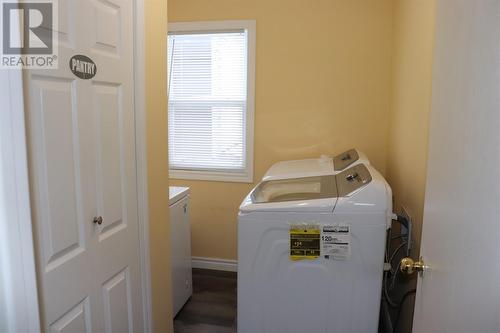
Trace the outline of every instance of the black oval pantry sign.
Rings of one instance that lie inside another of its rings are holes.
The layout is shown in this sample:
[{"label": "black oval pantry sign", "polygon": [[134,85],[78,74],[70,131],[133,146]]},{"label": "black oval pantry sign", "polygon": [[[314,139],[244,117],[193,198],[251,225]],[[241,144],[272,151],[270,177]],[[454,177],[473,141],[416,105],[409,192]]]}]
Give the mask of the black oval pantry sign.
[{"label": "black oval pantry sign", "polygon": [[70,69],[74,75],[82,79],[91,79],[96,75],[97,71],[97,67],[95,63],[88,57],[84,55],[74,55],[69,62]]}]

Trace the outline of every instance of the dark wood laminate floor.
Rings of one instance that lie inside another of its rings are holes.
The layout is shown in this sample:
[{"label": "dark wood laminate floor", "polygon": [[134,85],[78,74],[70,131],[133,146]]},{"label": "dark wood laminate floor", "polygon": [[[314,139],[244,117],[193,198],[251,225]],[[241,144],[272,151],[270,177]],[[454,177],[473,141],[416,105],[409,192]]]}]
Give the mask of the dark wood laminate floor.
[{"label": "dark wood laminate floor", "polygon": [[[193,294],[186,304],[177,315],[174,320],[174,333],[236,333],[237,285],[237,274],[234,272],[228,272],[200,269],[193,269]],[[379,329],[379,333],[388,332],[382,325]]]},{"label": "dark wood laminate floor", "polygon": [[237,276],[235,272],[227,272],[199,269],[193,269],[193,294],[186,304],[177,315],[174,320],[174,333],[236,333],[236,307],[237,303],[236,298]]}]

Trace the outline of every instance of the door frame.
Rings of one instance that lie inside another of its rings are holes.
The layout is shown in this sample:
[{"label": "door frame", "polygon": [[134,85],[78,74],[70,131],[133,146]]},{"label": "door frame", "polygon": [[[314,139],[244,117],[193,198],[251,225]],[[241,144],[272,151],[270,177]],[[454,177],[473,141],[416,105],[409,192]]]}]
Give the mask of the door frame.
[{"label": "door frame", "polygon": [[0,330],[15,330],[31,332],[40,332],[40,324],[35,257],[32,227],[27,155],[22,73],[19,69],[0,70],[0,79],[7,89],[0,89],[0,100],[3,106],[0,116],[0,190],[4,195],[0,194],[0,207],[5,208],[0,211],[0,242],[1,246],[0,261],[0,306],[2,310]]},{"label": "door frame", "polygon": [[[22,70],[13,70],[0,71],[0,79],[8,81],[9,89],[0,93],[2,105],[8,105],[4,114],[6,121],[0,122],[0,133],[12,133],[5,136],[5,147],[13,147],[11,152],[0,149],[1,161],[11,168],[0,165],[0,179],[14,179],[15,188],[0,182],[0,189],[14,195],[9,197],[9,207],[16,207],[14,214],[0,212],[0,222],[19,226],[16,228],[10,228],[8,234],[0,232],[0,243],[7,247],[8,253],[18,253],[22,262],[22,268],[17,261],[2,278],[4,285],[15,286],[15,296],[6,295],[0,302],[6,302],[10,327],[22,327],[28,323],[29,332],[40,332],[40,309],[38,295],[35,247],[32,229],[31,207],[28,169],[25,115]],[[145,74],[145,44],[143,36],[145,36],[145,0],[133,0],[134,16],[134,100],[137,188],[140,262],[142,309],[145,333],[152,332],[154,325],[152,321],[151,280],[149,245],[149,222],[146,125]],[[19,238],[20,242],[8,241]],[[21,279],[24,285],[17,282]]]},{"label": "door frame", "polygon": [[[145,94],[146,79],[145,77],[146,67],[145,44],[145,0],[134,0],[134,103],[135,125],[136,162],[137,182],[138,217],[139,233],[141,281],[144,327],[144,331],[148,333],[152,332],[154,327],[152,316],[151,281],[151,276],[149,230],[149,211],[148,188],[147,157],[147,110]],[[142,39],[137,37],[142,35]]]}]

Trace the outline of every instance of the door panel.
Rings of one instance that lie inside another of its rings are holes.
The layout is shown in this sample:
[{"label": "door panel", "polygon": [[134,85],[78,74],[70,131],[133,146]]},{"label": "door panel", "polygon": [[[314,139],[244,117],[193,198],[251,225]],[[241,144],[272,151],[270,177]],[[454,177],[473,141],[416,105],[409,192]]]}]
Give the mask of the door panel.
[{"label": "door panel", "polygon": [[500,333],[500,264],[496,257],[500,240],[500,226],[498,219],[500,208],[500,180],[497,176],[500,168],[499,131],[500,111],[500,1],[439,0],[437,8],[435,61],[433,79],[433,101],[430,125],[428,168],[424,222],[421,244],[421,253],[429,269],[418,280],[413,329],[417,333]]},{"label": "door panel", "polygon": [[103,222],[100,229],[100,239],[102,240],[125,227],[123,216],[123,206],[124,194],[122,190],[123,174],[121,166],[124,164],[122,150],[123,152],[121,131],[122,127],[122,112],[120,104],[121,95],[119,86],[96,83],[93,83],[93,89],[96,102],[95,107],[97,123],[97,143],[96,147],[97,155],[97,177],[98,183],[97,187],[98,207],[98,211],[102,212]]},{"label": "door panel", "polygon": [[74,17],[75,13],[75,1],[62,1],[58,3],[58,43],[66,48],[75,48],[75,19]]},{"label": "door panel", "polygon": [[111,55],[119,55],[119,42],[122,37],[122,31],[120,25],[121,7],[119,3],[103,0],[93,0],[94,12],[94,16],[96,20],[93,49]]},{"label": "door panel", "polygon": [[91,332],[91,326],[89,312],[90,312],[88,299],[87,298],[70,310],[59,319],[54,322],[50,327],[50,332],[59,333],[84,333]]},{"label": "door panel", "polygon": [[132,332],[133,325],[132,320],[132,308],[130,292],[129,273],[128,268],[127,268],[103,284],[103,295],[105,312],[105,322],[106,332],[123,333],[128,332]]},{"label": "door panel", "polygon": [[79,154],[78,122],[77,111],[73,104],[75,93],[73,82],[69,80],[39,77],[33,80],[34,101],[39,107],[33,115],[34,121],[39,124],[32,133],[34,141],[34,150],[39,152],[36,166],[38,175],[42,177],[38,187],[38,193],[40,200],[40,224],[42,225],[44,266],[47,271],[54,269],[84,251],[85,241],[81,204]]},{"label": "door panel", "polygon": [[[118,332],[129,328],[137,332],[142,331],[142,305],[140,301],[139,258],[137,198],[135,152],[135,139],[133,97],[133,39],[128,36],[133,36],[132,1],[113,1],[90,0],[89,10],[95,18],[95,23],[91,29],[95,29],[95,34],[90,32],[87,46],[89,57],[99,64],[98,73],[91,81],[92,100],[95,116],[94,133],[96,182],[94,184],[97,214],[103,217],[103,224],[94,229],[95,236],[92,240],[96,255],[94,262],[95,275],[100,284],[100,289],[110,291],[98,294],[97,314],[105,324],[103,329],[107,332]],[[127,311],[121,308],[127,304]]]},{"label": "door panel", "polygon": [[[63,332],[143,332],[142,304],[139,265],[139,247],[136,174],[133,72],[133,0],[91,0],[85,1],[59,1],[59,70],[31,70],[25,72],[26,100],[30,157],[30,173],[36,238],[42,314],[45,329]],[[76,54],[85,55],[93,60],[97,67],[96,76],[89,80],[78,79],[69,69],[69,59]],[[103,217],[102,224],[93,223],[95,217]]]}]

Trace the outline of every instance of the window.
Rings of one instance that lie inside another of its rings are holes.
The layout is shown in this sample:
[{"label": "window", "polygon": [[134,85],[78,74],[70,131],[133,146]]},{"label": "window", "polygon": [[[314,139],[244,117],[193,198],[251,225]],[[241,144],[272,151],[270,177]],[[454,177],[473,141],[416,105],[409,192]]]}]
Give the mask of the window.
[{"label": "window", "polygon": [[168,62],[169,80],[168,85],[169,105],[169,162],[170,178],[249,182],[253,182],[253,132],[255,45],[255,21],[215,21],[213,22],[177,23],[169,24],[168,45]]}]

